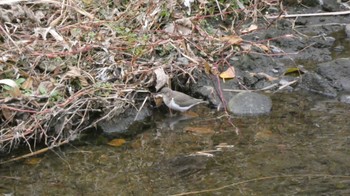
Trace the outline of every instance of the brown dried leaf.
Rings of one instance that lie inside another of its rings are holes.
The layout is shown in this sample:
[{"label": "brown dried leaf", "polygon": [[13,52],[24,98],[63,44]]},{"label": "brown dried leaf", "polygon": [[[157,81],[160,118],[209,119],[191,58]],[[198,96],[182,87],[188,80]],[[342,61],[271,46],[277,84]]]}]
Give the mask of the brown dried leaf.
[{"label": "brown dried leaf", "polygon": [[176,29],[177,29],[178,33],[185,36],[189,35],[193,32],[192,31],[191,29],[181,25],[178,25]]},{"label": "brown dried leaf", "polygon": [[209,134],[214,133],[214,130],[209,127],[193,127],[187,126],[189,127],[185,127],[184,130],[188,132],[191,132],[203,134]]},{"label": "brown dried leaf", "polygon": [[55,85],[50,81],[44,81],[40,82],[40,83],[37,88],[37,94],[46,95],[48,95],[55,87]]},{"label": "brown dried leaf", "polygon": [[11,90],[9,90],[10,95],[13,97],[18,97],[22,96],[21,92],[17,84],[14,80],[8,79],[2,79],[1,81],[0,79],[0,84],[4,84],[10,86],[11,88]]},{"label": "brown dried leaf", "polygon": [[259,48],[265,52],[269,52],[270,51],[268,46],[261,44],[254,44],[255,46]]},{"label": "brown dried leaf", "polygon": [[154,98],[155,106],[158,107],[162,105],[163,101],[162,97],[157,96],[159,97],[155,96]]},{"label": "brown dried leaf", "polygon": [[251,25],[247,28],[241,30],[240,32],[243,33],[248,33],[253,31],[257,29],[259,27],[257,25],[253,24]]},{"label": "brown dried leaf", "polygon": [[222,37],[219,39],[223,42],[227,42],[233,45],[240,45],[240,44],[243,40],[242,38],[236,35],[231,35],[229,36]]},{"label": "brown dried leaf", "polygon": [[236,76],[235,74],[235,70],[233,66],[230,67],[225,71],[220,74],[220,77],[223,79],[231,79],[235,77]]},{"label": "brown dried leaf", "polygon": [[65,77],[72,79],[78,78],[81,85],[84,86],[88,86],[89,84],[87,80],[81,73],[81,69],[77,67],[69,67],[70,71],[68,71],[65,75]]},{"label": "brown dried leaf", "polygon": [[169,76],[165,73],[163,68],[162,67],[158,67],[160,68],[157,68],[154,72],[156,76],[156,85],[155,87],[157,92],[161,88],[167,84],[168,84],[169,78]]},{"label": "brown dried leaf", "polygon": [[33,89],[33,79],[34,78],[30,77],[26,79],[21,86],[21,88],[26,90]]},{"label": "brown dried leaf", "polygon": [[251,76],[258,76],[263,77],[269,81],[273,81],[278,79],[279,78],[274,77],[262,72],[258,72],[260,73],[250,73]]},{"label": "brown dried leaf", "polygon": [[204,65],[204,69],[206,74],[209,75],[211,72],[211,67],[209,63],[207,62],[205,62]]},{"label": "brown dried leaf", "polygon": [[6,108],[2,108],[1,113],[2,111],[2,114],[7,121],[11,121],[12,117],[13,118],[15,114],[16,113]]},{"label": "brown dried leaf", "polygon": [[209,74],[218,75],[220,74],[218,70],[207,62],[206,61],[204,65],[205,71],[205,73],[209,75]]},{"label": "brown dried leaf", "polygon": [[92,4],[92,0],[82,0],[83,3],[87,5],[91,5]]},{"label": "brown dried leaf", "polygon": [[172,23],[167,24],[164,30],[165,32],[172,33],[177,33],[181,35],[188,35],[192,34],[193,23],[192,22],[189,18],[182,18],[184,19],[179,19]]},{"label": "brown dried leaf", "polygon": [[253,44],[248,43],[244,43],[239,46],[244,50],[242,51],[247,52],[251,51],[252,45]]},{"label": "brown dried leaf", "polygon": [[42,158],[29,158],[25,160],[25,164],[30,165],[35,165],[39,164],[42,160]]},{"label": "brown dried leaf", "polygon": [[174,23],[170,23],[166,25],[164,29],[165,32],[170,33],[175,33],[175,27]]},{"label": "brown dried leaf", "polygon": [[265,130],[257,132],[255,136],[254,135],[254,140],[257,141],[267,141],[271,139],[272,139],[273,135],[274,136],[272,131],[268,130]]},{"label": "brown dried leaf", "polygon": [[114,139],[109,142],[107,144],[114,147],[119,147],[126,143],[126,140],[124,139]]},{"label": "brown dried leaf", "polygon": [[191,118],[198,117],[199,117],[199,114],[193,111],[187,111],[181,114],[184,116],[187,117]]}]

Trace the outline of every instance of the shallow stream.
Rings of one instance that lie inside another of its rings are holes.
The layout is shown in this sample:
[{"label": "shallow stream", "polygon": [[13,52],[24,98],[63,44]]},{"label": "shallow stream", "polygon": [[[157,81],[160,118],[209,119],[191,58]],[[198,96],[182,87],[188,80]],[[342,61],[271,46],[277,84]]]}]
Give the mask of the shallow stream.
[{"label": "shallow stream", "polygon": [[176,119],[162,113],[153,115],[156,126],[130,139],[123,146],[115,147],[104,144],[96,145],[93,139],[90,144],[70,144],[37,157],[36,161],[24,160],[0,166],[0,193],[12,195],[169,195],[197,193],[201,195],[350,195],[350,106],[332,99],[300,92],[284,94],[269,94],[273,101],[273,111],[268,115],[253,117],[234,117],[230,120],[222,114],[202,106],[193,110],[200,116],[175,123]]}]

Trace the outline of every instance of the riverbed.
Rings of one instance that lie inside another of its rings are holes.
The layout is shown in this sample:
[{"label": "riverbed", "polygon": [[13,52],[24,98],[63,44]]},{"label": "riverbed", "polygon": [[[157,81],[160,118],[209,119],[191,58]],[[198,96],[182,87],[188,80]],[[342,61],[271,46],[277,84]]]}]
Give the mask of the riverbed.
[{"label": "riverbed", "polygon": [[191,191],[206,195],[346,195],[350,193],[350,120],[350,106],[339,101],[305,92],[292,93],[267,94],[273,100],[273,108],[271,114],[255,117],[225,116],[225,112],[216,112],[204,106],[193,110],[201,112],[199,116],[168,124],[171,116],[161,113],[155,114],[153,120],[156,125],[133,138],[127,138],[125,144],[118,147],[114,147],[96,142],[101,136],[97,136],[88,143],[69,144],[37,157],[0,166],[1,179],[0,193],[12,195],[173,195],[180,194],[189,195]]}]

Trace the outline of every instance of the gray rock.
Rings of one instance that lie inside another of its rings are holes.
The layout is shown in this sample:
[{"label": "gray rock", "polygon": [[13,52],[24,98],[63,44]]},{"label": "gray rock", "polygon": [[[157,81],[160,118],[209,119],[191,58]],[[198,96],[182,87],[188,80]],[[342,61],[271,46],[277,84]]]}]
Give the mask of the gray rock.
[{"label": "gray rock", "polygon": [[307,72],[301,77],[301,81],[299,85],[300,88],[316,93],[323,95],[332,97],[336,97],[337,95],[337,91],[331,86],[327,80],[318,74],[314,72]]},{"label": "gray rock", "polygon": [[299,5],[301,3],[302,5],[311,6],[313,7],[320,4],[319,0],[300,0],[302,1],[298,0],[284,0],[283,3],[285,5],[291,5],[289,6],[293,5],[296,6],[294,5]]},{"label": "gray rock", "polygon": [[348,38],[350,38],[350,24],[346,24],[348,25],[345,25],[345,32]]},{"label": "gray rock", "polygon": [[228,110],[234,114],[241,115],[256,115],[265,114],[270,112],[272,107],[272,103],[270,98],[264,95],[252,92],[241,92],[243,93],[239,93],[231,98],[228,104]]},{"label": "gray rock", "polygon": [[271,6],[270,7],[269,6],[267,10],[269,14],[279,13],[278,12],[280,11],[277,7]]},{"label": "gray rock", "polygon": [[334,43],[337,40],[333,37],[329,36],[325,37],[319,37],[312,39],[316,42],[315,43],[313,46],[317,48],[328,48],[332,47]]},{"label": "gray rock", "polygon": [[111,119],[102,121],[98,124],[99,128],[101,128],[104,134],[111,136],[116,136],[123,135],[128,136],[135,135],[141,132],[147,128],[148,127],[150,127],[149,123],[150,122],[145,119],[148,117],[152,114],[150,109],[146,107],[142,107],[144,108],[139,112],[138,113],[136,109],[132,108],[127,109],[124,113],[117,115]]},{"label": "gray rock", "polygon": [[322,76],[328,80],[330,81],[331,86],[341,91],[346,91],[350,92],[350,58],[340,58],[329,62],[318,64],[318,68],[317,72]]},{"label": "gray rock", "polygon": [[196,90],[196,93],[200,94],[202,96],[207,98],[209,102],[215,106],[217,106],[221,104],[221,101],[219,96],[218,96],[216,91],[214,87],[207,85],[201,87]]},{"label": "gray rock", "polygon": [[341,9],[340,5],[337,1],[333,0],[323,0],[322,8],[324,11],[331,12],[340,11]]}]

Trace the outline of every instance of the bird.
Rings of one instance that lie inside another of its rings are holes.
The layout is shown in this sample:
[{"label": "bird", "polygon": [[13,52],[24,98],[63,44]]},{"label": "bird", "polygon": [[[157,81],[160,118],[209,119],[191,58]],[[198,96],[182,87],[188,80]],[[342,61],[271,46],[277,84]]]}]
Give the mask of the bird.
[{"label": "bird", "polygon": [[192,107],[198,104],[204,103],[208,103],[208,101],[205,101],[201,99],[197,99],[190,96],[181,92],[173,90],[167,87],[163,87],[159,92],[158,94],[163,98],[163,101],[167,107],[173,110],[184,112],[188,110]]}]

